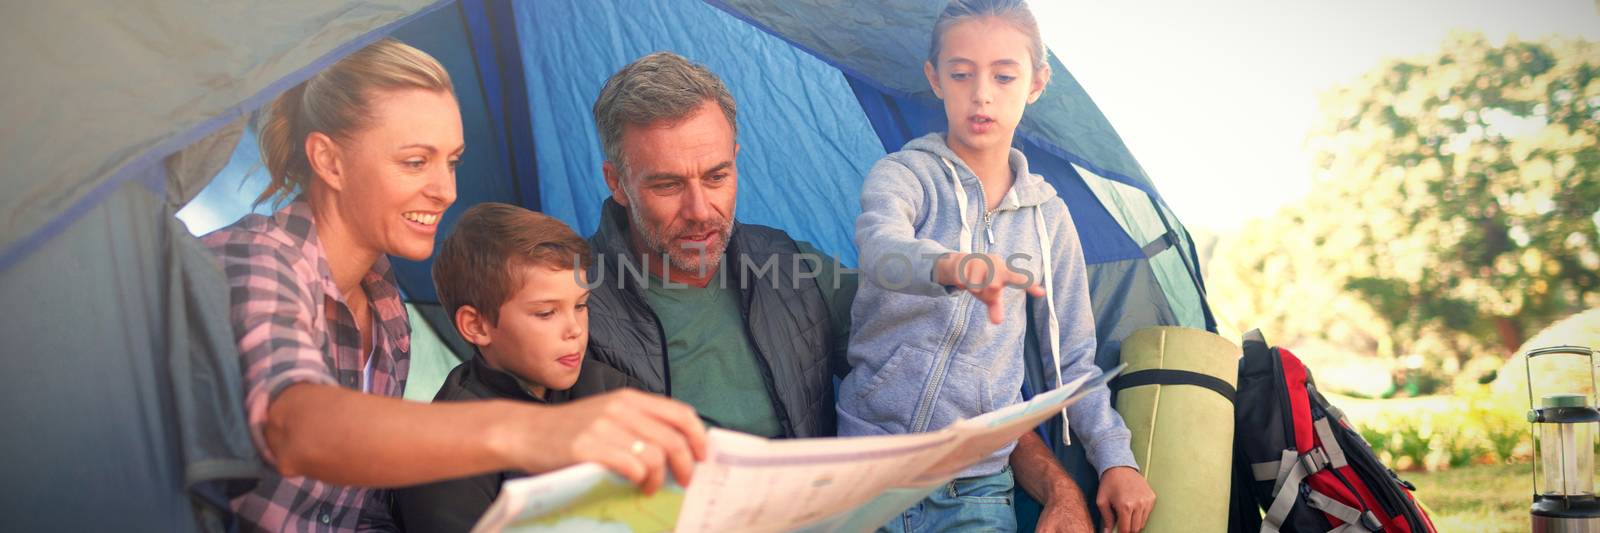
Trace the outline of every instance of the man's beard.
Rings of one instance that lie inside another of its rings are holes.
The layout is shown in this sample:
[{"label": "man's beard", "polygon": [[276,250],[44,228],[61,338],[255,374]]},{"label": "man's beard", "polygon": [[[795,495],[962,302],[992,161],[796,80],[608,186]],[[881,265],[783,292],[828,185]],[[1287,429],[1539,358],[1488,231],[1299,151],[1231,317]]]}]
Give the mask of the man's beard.
[{"label": "man's beard", "polygon": [[[662,230],[651,226],[643,219],[641,205],[631,190],[624,188],[633,207],[628,209],[633,229],[641,238],[651,255],[647,260],[652,261],[665,254],[671,267],[679,271],[705,275],[718,269],[721,265],[731,234],[731,221],[714,214],[717,218],[712,221],[685,228],[670,235],[663,235]],[[692,247],[674,246],[670,243],[674,238],[686,234],[698,234],[713,230],[715,238],[702,249]]]}]

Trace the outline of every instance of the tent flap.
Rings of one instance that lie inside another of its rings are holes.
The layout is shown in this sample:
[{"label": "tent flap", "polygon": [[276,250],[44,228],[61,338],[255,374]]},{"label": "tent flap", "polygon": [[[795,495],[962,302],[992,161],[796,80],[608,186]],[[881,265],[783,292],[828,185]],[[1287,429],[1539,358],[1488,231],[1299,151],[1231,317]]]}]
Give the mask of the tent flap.
[{"label": "tent flap", "polygon": [[228,290],[213,257],[182,229],[160,195],[129,182],[0,278],[0,297],[14,310],[0,325],[9,355],[0,359],[0,374],[10,378],[0,392],[0,419],[15,429],[0,435],[0,479],[7,480],[0,506],[8,527],[21,531],[103,530],[113,523],[163,531],[193,531],[198,510],[183,489],[227,495],[249,487],[261,467],[245,425],[239,362],[228,317]]},{"label": "tent flap", "polygon": [[8,166],[0,185],[11,193],[0,197],[0,272],[9,267],[119,189],[120,182],[146,175],[146,168],[244,115],[338,58],[382,36],[385,30],[448,2],[441,0],[376,0],[347,4],[303,0],[265,3],[196,3],[177,0],[138,0],[86,6],[77,2],[8,2],[0,19],[0,67],[9,73],[0,83],[0,124],[33,125],[0,131],[0,157]]}]

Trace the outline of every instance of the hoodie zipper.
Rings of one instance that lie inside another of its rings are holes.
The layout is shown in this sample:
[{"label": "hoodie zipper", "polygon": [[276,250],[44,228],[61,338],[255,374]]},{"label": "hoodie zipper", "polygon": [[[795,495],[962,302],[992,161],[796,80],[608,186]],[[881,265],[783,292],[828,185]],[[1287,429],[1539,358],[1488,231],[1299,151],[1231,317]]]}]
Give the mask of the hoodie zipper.
[{"label": "hoodie zipper", "polygon": [[[935,371],[916,408],[910,432],[915,433],[925,432],[931,420],[931,406],[948,372],[949,365],[959,341],[963,336],[974,299],[957,307],[955,325],[947,335],[942,344],[946,349],[936,356]],[[974,236],[973,249],[978,253],[986,253],[994,241],[991,222],[995,212],[987,209],[986,194],[980,181],[978,187],[980,204],[983,208],[982,222],[984,226],[986,242]],[[981,251],[976,250],[981,247]]]},{"label": "hoodie zipper", "polygon": [[999,209],[991,210],[987,209],[987,194],[983,187],[981,180],[977,181],[980,199],[984,207],[982,221],[988,245],[992,246],[995,241],[994,235],[992,229],[992,223],[995,213]]}]

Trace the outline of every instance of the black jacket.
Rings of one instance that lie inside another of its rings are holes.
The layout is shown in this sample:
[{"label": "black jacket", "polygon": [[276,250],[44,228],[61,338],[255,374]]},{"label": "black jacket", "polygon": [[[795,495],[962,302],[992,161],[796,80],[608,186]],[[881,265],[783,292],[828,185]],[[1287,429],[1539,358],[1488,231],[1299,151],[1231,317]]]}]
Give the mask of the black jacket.
[{"label": "black jacket", "polygon": [[[722,265],[730,287],[738,288],[746,332],[757,352],[762,376],[785,437],[830,436],[836,434],[833,377],[848,371],[845,354],[849,316],[837,317],[830,311],[817,278],[806,276],[818,270],[818,265],[794,267],[800,248],[785,232],[770,227],[736,223]],[[672,396],[672,383],[667,361],[666,336],[658,318],[646,301],[640,281],[633,273],[643,271],[642,264],[631,251],[627,212],[608,198],[602,209],[600,228],[589,240],[596,257],[588,276],[593,286],[590,298],[590,356],[640,381],[646,391]],[[849,291],[840,291],[845,299],[853,297],[855,278],[849,278]]]},{"label": "black jacket", "polygon": [[[405,532],[465,532],[470,530],[498,496],[502,485],[506,480],[526,476],[523,472],[503,471],[409,487],[394,491],[393,516]],[[612,368],[586,357],[576,383],[566,391],[547,391],[544,401],[527,393],[512,375],[491,367],[479,355],[453,369],[434,398],[434,402],[467,401],[490,399],[507,399],[538,403],[559,403],[626,387],[638,388],[638,383]]]}]

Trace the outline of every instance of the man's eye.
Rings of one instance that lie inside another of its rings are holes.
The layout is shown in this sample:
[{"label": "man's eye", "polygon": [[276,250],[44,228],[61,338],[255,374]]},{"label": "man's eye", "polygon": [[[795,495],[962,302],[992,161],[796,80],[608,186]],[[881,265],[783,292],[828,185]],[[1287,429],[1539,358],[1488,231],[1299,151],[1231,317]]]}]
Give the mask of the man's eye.
[{"label": "man's eye", "polygon": [[449,161],[449,168],[453,171],[458,168],[461,163],[461,159],[453,159]]},{"label": "man's eye", "polygon": [[950,76],[952,80],[961,81],[965,81],[970,77],[970,73],[962,72],[953,72]]},{"label": "man's eye", "polygon": [[412,159],[404,161],[405,166],[412,169],[420,169],[424,167],[427,163],[425,159]]}]

